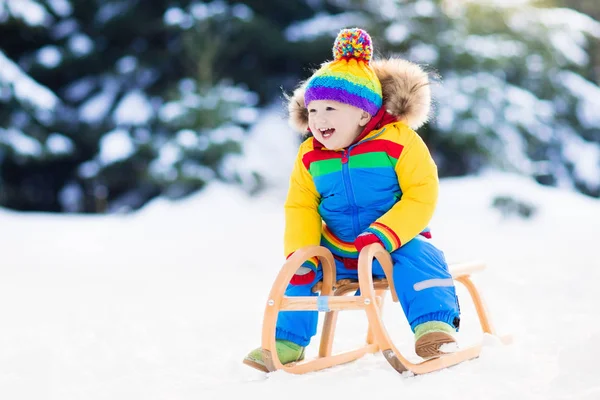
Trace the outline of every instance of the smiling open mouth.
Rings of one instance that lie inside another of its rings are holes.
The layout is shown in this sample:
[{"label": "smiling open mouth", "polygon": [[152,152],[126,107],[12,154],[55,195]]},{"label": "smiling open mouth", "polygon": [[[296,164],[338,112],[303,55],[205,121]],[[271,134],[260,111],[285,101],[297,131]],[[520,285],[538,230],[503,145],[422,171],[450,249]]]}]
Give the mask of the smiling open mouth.
[{"label": "smiling open mouth", "polygon": [[335,131],[335,129],[334,128],[330,128],[328,129],[321,129],[320,131],[323,137],[326,138],[330,137]]}]

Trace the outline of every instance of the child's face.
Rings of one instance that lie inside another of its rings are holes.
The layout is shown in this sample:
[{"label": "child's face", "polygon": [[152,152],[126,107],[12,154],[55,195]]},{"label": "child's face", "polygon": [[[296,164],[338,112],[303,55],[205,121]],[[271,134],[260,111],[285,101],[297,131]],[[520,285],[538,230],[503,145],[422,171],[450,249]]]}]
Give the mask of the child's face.
[{"label": "child's face", "polygon": [[328,149],[333,150],[341,149],[349,147],[372,117],[369,114],[359,108],[346,104],[330,100],[315,100],[307,104],[309,128],[317,140]]}]

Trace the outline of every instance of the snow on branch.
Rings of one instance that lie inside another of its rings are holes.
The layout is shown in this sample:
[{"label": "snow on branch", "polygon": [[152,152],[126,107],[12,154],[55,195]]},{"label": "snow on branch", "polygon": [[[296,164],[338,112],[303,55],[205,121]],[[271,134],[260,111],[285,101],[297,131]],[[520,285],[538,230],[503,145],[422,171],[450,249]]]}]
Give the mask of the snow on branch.
[{"label": "snow on branch", "polygon": [[60,102],[58,98],[52,91],[36,82],[24,72],[0,50],[0,87],[8,87],[12,89],[16,98],[20,101],[28,104],[35,108],[38,112],[54,110]]},{"label": "snow on branch", "polygon": [[0,0],[0,21],[5,14],[7,13],[14,18],[22,21],[31,26],[47,26],[53,19],[46,9],[39,3],[33,0]]}]

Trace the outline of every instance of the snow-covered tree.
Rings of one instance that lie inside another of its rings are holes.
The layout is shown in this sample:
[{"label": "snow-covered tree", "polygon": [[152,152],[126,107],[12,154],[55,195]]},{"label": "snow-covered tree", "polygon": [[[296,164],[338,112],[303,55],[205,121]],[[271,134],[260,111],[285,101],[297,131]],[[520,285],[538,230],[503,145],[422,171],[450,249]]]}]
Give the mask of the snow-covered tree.
[{"label": "snow-covered tree", "polygon": [[98,212],[137,208],[158,194],[177,197],[199,190],[212,178],[236,182],[253,191],[260,186],[260,177],[237,163],[229,163],[230,155],[241,152],[246,131],[256,120],[259,108],[281,94],[280,86],[302,71],[309,60],[326,56],[325,46],[307,46],[286,41],[285,28],[297,19],[310,18],[320,12],[337,13],[344,7],[335,5],[336,0],[313,2],[292,0],[273,6],[265,1],[137,0],[0,0],[0,65],[4,66],[0,74],[0,204],[17,209],[33,210]]},{"label": "snow-covered tree", "polygon": [[360,0],[290,0],[273,5],[260,0],[152,0],[0,0],[0,205],[27,210],[99,212],[138,208],[157,195],[180,197],[200,189],[213,178],[239,183],[251,191],[260,186],[260,177],[229,159],[242,150],[247,130],[259,119],[261,106],[282,101],[282,88],[288,92],[317,65],[331,57],[331,43],[340,28],[354,26],[366,27],[374,38],[378,56],[396,55],[420,64],[431,72],[435,102],[434,119],[419,131],[430,147],[444,177],[472,173],[491,164],[531,175],[543,183],[573,188],[600,197],[600,121],[595,112],[600,94],[597,59],[600,25],[594,18],[571,9],[552,6],[589,5],[585,0],[492,1],[450,0],[383,0],[375,2]]},{"label": "snow-covered tree", "polygon": [[256,114],[256,96],[247,89],[222,78],[211,80],[205,71],[216,66],[208,64],[186,45],[195,26],[201,25],[225,12],[221,2],[168,1],[0,0],[0,100],[2,107],[0,114],[0,204],[19,209],[91,212],[137,208],[156,195],[182,196],[200,188],[212,178],[241,182],[251,189],[256,183],[256,177],[245,171],[241,174],[226,167],[228,154],[238,152],[246,129]]},{"label": "snow-covered tree", "polygon": [[526,0],[517,1],[433,0],[404,1],[388,0],[366,3],[358,0],[346,3],[353,7],[343,16],[325,15],[298,23],[287,30],[291,39],[303,43],[320,35],[333,39],[340,28],[357,25],[367,28],[374,38],[378,56],[398,56],[420,64],[431,73],[435,103],[434,118],[420,133],[426,140],[438,162],[441,176],[463,175],[491,165],[531,175],[543,183],[573,188],[596,197],[600,196],[600,119],[596,110],[600,109],[600,89],[593,79],[594,67],[588,50],[600,40],[600,23],[589,16],[567,8],[538,7]]},{"label": "snow-covered tree", "polygon": [[[462,165],[462,174],[491,162],[495,165],[529,174],[544,183],[576,188],[582,192],[596,196],[600,196],[600,120],[594,110],[599,108],[600,89],[587,75],[592,69],[587,49],[591,42],[600,40],[600,23],[587,16],[567,8],[538,8],[523,2],[510,6],[503,2],[495,4],[464,1],[418,1],[397,9],[399,15],[407,15],[408,24],[391,20],[384,32],[391,44],[390,50],[399,50],[414,61],[431,65],[441,74],[443,84],[433,89],[437,99],[436,117],[428,133],[441,161],[441,171]],[[410,34],[406,37],[401,36],[405,28]]]}]

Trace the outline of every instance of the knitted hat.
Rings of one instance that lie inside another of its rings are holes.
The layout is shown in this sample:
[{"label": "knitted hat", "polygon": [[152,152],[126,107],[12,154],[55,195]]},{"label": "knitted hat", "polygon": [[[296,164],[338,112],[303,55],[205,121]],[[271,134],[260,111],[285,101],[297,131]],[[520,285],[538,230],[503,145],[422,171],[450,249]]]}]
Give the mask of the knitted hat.
[{"label": "knitted hat", "polygon": [[361,109],[372,115],[376,115],[382,104],[382,91],[380,82],[370,64],[373,50],[371,39],[367,32],[358,28],[340,30],[333,47],[334,60],[325,64],[307,81],[305,95],[305,106],[314,100],[332,100],[351,105]]}]

